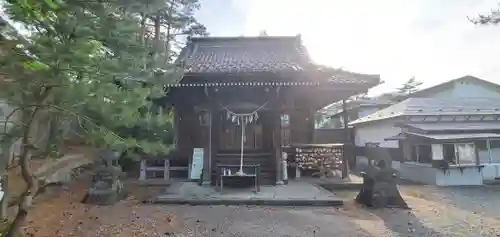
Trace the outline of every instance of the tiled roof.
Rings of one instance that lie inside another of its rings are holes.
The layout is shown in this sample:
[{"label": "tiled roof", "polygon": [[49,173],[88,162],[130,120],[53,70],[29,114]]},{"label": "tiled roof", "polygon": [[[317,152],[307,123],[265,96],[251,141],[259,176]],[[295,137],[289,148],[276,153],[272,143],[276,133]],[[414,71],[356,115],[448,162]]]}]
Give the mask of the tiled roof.
[{"label": "tiled roof", "polygon": [[490,133],[477,133],[467,134],[469,133],[462,134],[464,133],[456,134],[427,134],[411,133],[407,132],[403,134],[406,134],[414,136],[422,137],[434,140],[448,140],[469,139],[479,139],[496,138],[500,138],[500,134]]},{"label": "tiled roof", "polygon": [[380,76],[355,73],[344,70],[318,65],[313,63],[306,49],[302,44],[300,36],[285,36],[281,37],[269,36],[260,36],[258,37],[193,37],[189,39],[187,45],[182,50],[179,56],[178,61],[184,69],[186,74],[209,73],[243,73],[266,72],[278,73],[285,72],[310,72],[327,75],[316,79],[321,79],[321,83],[360,85],[371,87],[380,83]]},{"label": "tiled roof", "polygon": [[381,83],[380,76],[378,75],[374,75],[364,74],[352,72],[346,70],[331,68],[323,66],[319,66],[315,65],[313,70],[329,72],[331,76],[330,82],[336,84],[361,84],[375,86]]},{"label": "tiled roof", "polygon": [[437,85],[427,88],[418,91],[406,96],[407,98],[410,97],[423,97],[421,98],[429,97],[429,95],[433,94],[438,93],[447,89],[454,86],[457,83],[471,83],[484,86],[489,88],[493,90],[500,90],[500,85],[489,81],[478,78],[474,76],[468,75],[459,78],[453,79]]},{"label": "tiled roof", "polygon": [[500,123],[497,121],[486,121],[482,122],[456,122],[434,123],[408,124],[404,125],[405,127],[409,127],[418,129],[426,131],[453,131],[458,130],[462,131],[483,130],[500,130]]},{"label": "tiled roof", "polygon": [[[376,107],[374,108],[381,107],[386,107],[395,103],[388,100],[381,99],[375,98],[360,98],[362,99],[351,100],[346,102],[346,107],[348,111],[355,108],[366,107],[370,108]],[[329,116],[329,117],[334,116],[343,112],[343,108],[342,101],[330,104],[328,108],[322,110],[321,112],[323,112]]]},{"label": "tiled roof", "polygon": [[305,49],[301,43],[300,36],[282,37],[260,36],[262,37],[202,37],[190,38],[187,46],[183,49],[179,58],[183,64],[186,73],[212,73],[216,72],[229,73],[264,72],[301,71],[310,66],[310,59]]},{"label": "tiled roof", "polygon": [[401,116],[436,115],[481,115],[500,114],[500,100],[493,100],[490,98],[444,98],[446,99],[441,98],[437,99],[433,98],[410,98],[406,100],[386,108],[364,117],[355,120],[350,123],[352,125],[398,117]]}]

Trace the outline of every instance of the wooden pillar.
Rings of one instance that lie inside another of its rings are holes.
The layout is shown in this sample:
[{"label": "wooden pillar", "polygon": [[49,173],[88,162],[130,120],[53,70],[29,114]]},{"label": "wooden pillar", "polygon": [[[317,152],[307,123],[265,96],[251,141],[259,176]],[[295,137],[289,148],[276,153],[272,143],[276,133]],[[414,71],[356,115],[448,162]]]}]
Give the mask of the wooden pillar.
[{"label": "wooden pillar", "polygon": [[348,164],[349,160],[353,160],[354,159],[354,155],[353,146],[350,135],[349,126],[348,127],[349,120],[347,107],[346,100],[342,100],[342,107],[343,125],[345,138],[343,155],[342,164],[342,178],[347,178],[349,174],[348,168]]},{"label": "wooden pillar", "polygon": [[211,139],[210,158],[209,156],[210,163],[208,164],[210,168],[209,171],[209,175],[211,182],[212,180],[212,175],[213,169],[215,169],[217,157],[217,155],[219,151],[220,142],[221,118],[221,111],[214,107],[212,107],[211,110],[211,126],[210,141]]},{"label": "wooden pillar", "polygon": [[309,112],[306,119],[307,120],[308,132],[308,142],[306,142],[310,144],[314,143],[315,125],[315,112],[316,114],[315,108],[314,110],[312,106],[309,108]]},{"label": "wooden pillar", "polygon": [[283,184],[282,171],[282,156],[281,133],[281,120],[280,109],[279,92],[279,88],[273,88],[276,89],[271,99],[271,103],[270,120],[272,128],[272,156],[274,160],[274,166],[276,174],[276,184],[279,185]]},{"label": "wooden pillar", "polygon": [[208,102],[209,113],[208,144],[205,157],[204,163],[203,184],[210,184],[212,181],[212,172],[215,167],[216,158],[218,151],[219,145],[220,123],[221,114],[219,109],[219,105],[217,99],[217,90],[210,90],[207,88],[205,88],[205,94],[207,98]]}]

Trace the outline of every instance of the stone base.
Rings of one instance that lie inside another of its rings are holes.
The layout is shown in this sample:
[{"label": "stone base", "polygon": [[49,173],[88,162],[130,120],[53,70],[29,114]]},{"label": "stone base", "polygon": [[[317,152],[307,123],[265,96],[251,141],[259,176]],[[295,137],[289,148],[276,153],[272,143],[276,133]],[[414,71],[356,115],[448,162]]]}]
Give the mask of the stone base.
[{"label": "stone base", "polygon": [[154,199],[148,201],[147,203],[166,204],[210,205],[259,205],[282,206],[338,206],[343,204],[342,200],[326,190],[313,184],[306,182],[296,182],[290,181],[288,185],[264,185],[260,187],[260,192],[253,192],[252,188],[243,189],[239,188],[226,188],[222,194],[213,186],[199,186],[198,184],[190,182],[183,182],[175,183],[168,187],[165,192]]},{"label": "stone base", "polygon": [[95,191],[91,188],[88,193],[85,196],[82,201],[82,203],[96,205],[112,205],[126,198],[127,194],[125,191],[118,192],[110,190],[108,191]]},{"label": "stone base", "polygon": [[285,199],[281,200],[277,199],[269,199],[265,200],[253,199],[214,199],[210,200],[204,199],[195,199],[169,198],[158,198],[150,202],[153,204],[159,204],[182,205],[244,205],[267,206],[320,206],[335,207],[344,205],[342,200],[335,200],[327,199],[323,200],[319,199],[313,200],[303,200]]},{"label": "stone base", "polygon": [[355,201],[363,205],[370,207],[375,207],[382,208],[386,207],[395,208],[409,208],[407,204],[404,200],[400,194],[398,189],[396,183],[390,182],[381,182],[371,183],[372,179],[368,182],[364,182],[359,193],[356,198]]}]

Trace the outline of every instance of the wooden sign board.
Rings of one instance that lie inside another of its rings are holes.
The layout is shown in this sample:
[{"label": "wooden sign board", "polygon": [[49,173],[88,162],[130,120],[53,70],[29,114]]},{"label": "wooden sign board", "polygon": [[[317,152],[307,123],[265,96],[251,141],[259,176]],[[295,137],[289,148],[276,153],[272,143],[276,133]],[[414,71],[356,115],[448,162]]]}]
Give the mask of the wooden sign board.
[{"label": "wooden sign board", "polygon": [[190,172],[189,177],[192,180],[199,180],[201,177],[203,167],[204,159],[204,149],[202,148],[194,148],[193,150],[193,154],[192,159]]}]

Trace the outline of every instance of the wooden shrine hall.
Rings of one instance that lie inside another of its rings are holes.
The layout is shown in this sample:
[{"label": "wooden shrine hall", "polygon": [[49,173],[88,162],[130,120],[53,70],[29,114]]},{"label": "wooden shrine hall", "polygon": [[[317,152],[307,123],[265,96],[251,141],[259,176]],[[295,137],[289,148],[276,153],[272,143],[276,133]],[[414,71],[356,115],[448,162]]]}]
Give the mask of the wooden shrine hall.
[{"label": "wooden shrine hall", "polygon": [[178,62],[184,70],[184,76],[180,82],[168,85],[169,89],[167,101],[175,110],[177,151],[175,160],[191,164],[194,148],[203,148],[203,172],[201,176],[204,183],[215,183],[217,164],[241,165],[246,164],[256,164],[260,166],[259,178],[263,184],[274,184],[281,180],[282,146],[298,143],[313,143],[315,112],[327,105],[354,95],[367,92],[370,88],[380,83],[379,75],[365,75],[321,66],[313,63],[302,43],[300,35],[288,37],[210,37],[188,38],[187,44],[181,51]]}]

